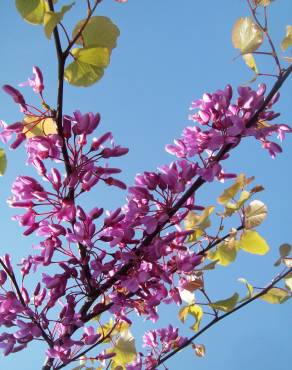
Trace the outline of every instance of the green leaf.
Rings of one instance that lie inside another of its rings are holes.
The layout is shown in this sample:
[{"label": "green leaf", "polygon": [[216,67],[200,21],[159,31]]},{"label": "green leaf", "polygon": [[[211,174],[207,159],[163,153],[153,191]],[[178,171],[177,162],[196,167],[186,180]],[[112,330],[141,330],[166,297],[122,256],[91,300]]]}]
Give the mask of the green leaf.
[{"label": "green leaf", "polygon": [[263,33],[257,25],[253,21],[250,17],[244,17],[246,18],[241,17],[235,22],[232,32],[232,40],[234,47],[239,49],[241,52],[241,54],[251,53],[257,50],[263,42]]},{"label": "green leaf", "polygon": [[65,70],[65,78],[71,85],[78,86],[82,86],[84,87],[89,86],[101,79],[104,73],[104,69],[102,68],[95,67],[89,64],[77,60],[67,66]]},{"label": "green leaf", "polygon": [[258,200],[253,200],[247,207],[245,211],[245,228],[248,229],[254,228],[258,226],[263,222],[267,215],[267,209],[266,205],[262,202]]},{"label": "green leaf", "polygon": [[0,176],[3,176],[6,170],[7,166],[7,159],[4,149],[0,148]]},{"label": "green leaf", "polygon": [[110,54],[108,49],[104,47],[92,47],[88,48],[78,48],[72,49],[71,53],[73,54],[74,58],[79,61],[96,67],[105,68],[109,65],[110,59]]},{"label": "green leaf", "polygon": [[253,286],[244,278],[239,278],[238,281],[244,284],[245,284],[246,287],[248,291],[247,295],[242,299],[241,298],[241,302],[247,300],[251,298],[253,294]]},{"label": "green leaf", "polygon": [[246,181],[247,181],[244,174],[240,174],[236,179],[233,185],[232,185],[223,191],[223,192],[217,199],[218,203],[221,204],[225,205],[226,204],[232,199],[234,199],[234,198],[240,189],[241,189],[246,185]]},{"label": "green leaf", "polygon": [[253,230],[245,230],[242,234],[240,239],[238,242],[237,246],[247,252],[254,254],[262,255],[266,254],[269,250],[269,247],[265,240],[255,231]]},{"label": "green leaf", "polygon": [[199,330],[200,323],[202,319],[203,315],[203,311],[201,307],[202,306],[197,305],[193,305],[190,307],[189,314],[191,315],[195,318],[195,322],[191,327],[192,330],[197,331]]},{"label": "green leaf", "polygon": [[259,71],[256,64],[253,54],[249,53],[247,54],[245,54],[242,56],[246,64],[250,69],[254,71],[256,75],[260,72]]},{"label": "green leaf", "polygon": [[60,12],[55,12],[49,11],[45,12],[44,17],[43,24],[44,22],[44,29],[46,36],[50,39],[54,29],[57,25],[57,24],[63,20],[64,14],[70,10],[74,4],[73,2],[72,4],[63,6]]},{"label": "green leaf", "polygon": [[238,293],[234,293],[230,298],[222,300],[217,301],[209,304],[209,306],[215,309],[226,312],[232,311],[235,307],[238,301],[239,297]]},{"label": "green leaf", "polygon": [[90,48],[77,48],[72,50],[72,53],[75,59],[75,61],[71,63],[66,67],[65,72],[65,79],[71,84],[77,86],[89,86],[93,84],[99,80],[103,76],[104,72],[104,68],[108,67],[110,54],[108,49],[103,47],[94,47]]},{"label": "green leaf", "polygon": [[45,0],[16,0],[16,7],[21,16],[28,22],[34,24],[42,24],[43,22],[44,16],[46,9],[46,4]]},{"label": "green leaf", "polygon": [[285,290],[280,288],[271,288],[267,293],[259,297],[261,299],[269,303],[274,304],[280,304],[284,302],[288,299],[290,298],[290,297],[289,293]]},{"label": "green leaf", "polygon": [[114,370],[118,367],[121,367],[122,369],[126,369],[126,365],[134,361],[136,357],[137,353],[135,345],[135,340],[130,331],[124,331],[117,340],[113,348],[107,351],[109,352],[113,352],[116,354],[112,359],[111,366],[110,368]]},{"label": "green leaf", "polygon": [[210,207],[205,207],[205,208],[201,214],[197,214],[194,212],[189,212],[185,219],[185,229],[188,230],[194,230],[194,234],[190,235],[189,239],[188,237],[188,242],[193,242],[197,240],[198,238],[204,234],[206,228],[210,226],[211,224],[209,217],[216,207],[212,206],[208,206]]},{"label": "green leaf", "polygon": [[292,45],[292,25],[287,25],[286,28],[286,35],[282,41],[281,43],[281,47],[283,51],[286,51],[287,48]]},{"label": "green leaf", "polygon": [[218,260],[218,263],[224,266],[228,265],[235,260],[237,255],[237,251],[235,247],[231,246],[227,243],[222,243],[217,247],[215,251],[210,251],[208,254],[208,258],[214,261]]},{"label": "green leaf", "polygon": [[198,331],[199,329],[200,323],[202,319],[203,315],[203,311],[201,307],[198,305],[194,305],[190,305],[182,307],[179,312],[179,318],[183,324],[189,314],[195,318],[195,322],[192,326],[191,329],[195,331]]},{"label": "green leaf", "polygon": [[[81,37],[77,38],[76,44],[82,45],[86,47],[95,47],[93,46],[105,47],[111,50],[116,47],[116,41],[120,34],[118,27],[112,22],[110,18],[102,16],[93,16],[89,21],[82,32]],[[81,20],[75,27],[73,31],[72,36],[74,38],[80,30],[86,20]]]}]

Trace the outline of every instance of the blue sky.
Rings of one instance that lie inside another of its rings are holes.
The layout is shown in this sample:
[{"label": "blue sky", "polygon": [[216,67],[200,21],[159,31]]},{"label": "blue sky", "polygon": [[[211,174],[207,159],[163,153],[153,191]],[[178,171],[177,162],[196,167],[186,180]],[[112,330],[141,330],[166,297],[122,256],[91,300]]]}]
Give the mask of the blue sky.
[{"label": "blue sky", "polygon": [[[252,75],[240,59],[233,59],[237,54],[231,43],[231,28],[238,17],[249,15],[245,1],[233,0],[203,2],[188,0],[131,0],[122,6],[111,0],[104,0],[96,14],[109,16],[119,26],[121,33],[117,48],[113,51],[111,63],[102,80],[91,88],[81,89],[65,85],[65,112],[69,114],[77,108],[84,112],[100,112],[102,117],[101,132],[112,130],[117,143],[130,148],[129,155],[118,162],[123,169],[123,179],[130,185],[136,173],[146,170],[153,170],[159,165],[170,162],[173,158],[165,152],[164,146],[180,135],[183,128],[190,123],[187,119],[190,102],[205,92],[223,88],[228,83],[235,87],[251,79]],[[196,358],[191,349],[184,350],[166,365],[171,369],[226,370],[289,370],[288,355],[291,348],[291,302],[279,307],[262,302],[256,302],[212,328],[197,341],[206,345],[207,354],[204,359]],[[270,253],[263,257],[241,254],[236,263],[210,273],[207,279],[210,294],[214,300],[230,296],[236,291],[243,293],[243,289],[237,281],[238,277],[244,277],[257,286],[263,286],[277,273],[273,265],[278,255],[278,246],[284,242],[291,242],[291,176],[292,137],[288,137],[283,145],[284,153],[273,161],[256,141],[248,140],[235,150],[225,165],[228,170],[255,176],[257,184],[262,184],[266,190],[257,197],[268,205],[269,216],[259,230],[271,247]],[[54,45],[46,39],[42,29],[23,22],[17,13],[12,1],[2,1],[0,5],[1,22],[0,31],[2,36],[0,84],[8,83],[15,86],[30,76],[33,64],[39,66],[43,70],[46,86],[46,97],[52,106],[56,101],[56,63]],[[0,181],[1,236],[0,256],[7,252],[12,254],[15,262],[31,252],[32,238],[24,239],[17,224],[9,219],[13,213],[6,204],[12,182],[17,175],[34,173],[24,164],[24,151],[8,152],[9,163],[7,173]],[[26,370],[39,369],[44,357],[40,346],[34,344],[26,351],[6,358],[0,357],[0,368]],[[291,24],[292,4],[290,0],[283,0],[272,3],[270,21],[276,45],[280,43],[285,31],[285,25]],[[282,115],[277,122],[292,124],[292,84],[291,77],[282,90],[282,97],[276,108]],[[87,202],[98,205],[102,202],[107,210],[125,203],[125,193],[108,190],[104,193],[96,192]],[[20,117],[10,98],[0,91],[0,118],[11,123]],[[212,205],[222,190],[222,185],[206,185],[197,195],[201,204]],[[75,8],[66,18],[72,27],[81,17],[85,1],[77,0]],[[158,325],[176,324],[177,308],[162,310],[162,319]],[[133,330],[139,343],[146,322],[137,321]],[[257,58],[260,71],[270,71],[272,67],[267,59]],[[191,336],[188,321],[181,332]]]}]

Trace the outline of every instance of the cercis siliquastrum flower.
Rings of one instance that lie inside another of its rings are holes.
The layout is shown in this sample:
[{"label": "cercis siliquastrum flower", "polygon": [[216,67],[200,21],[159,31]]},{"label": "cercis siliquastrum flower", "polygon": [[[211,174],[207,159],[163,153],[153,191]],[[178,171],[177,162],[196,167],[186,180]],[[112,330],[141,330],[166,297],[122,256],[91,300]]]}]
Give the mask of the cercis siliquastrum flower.
[{"label": "cercis siliquastrum flower", "polygon": [[[0,137],[6,143],[15,135],[11,148],[16,149],[21,143],[25,143],[28,164],[36,169],[39,178],[22,175],[18,176],[12,186],[12,195],[9,201],[11,207],[24,210],[13,217],[24,228],[23,235],[27,236],[33,233],[42,238],[34,252],[21,261],[22,282],[18,292],[9,285],[7,277],[14,280],[15,274],[8,255],[1,258],[3,268],[0,272],[0,322],[3,327],[9,327],[9,332],[3,331],[0,336],[0,345],[5,355],[24,349],[33,339],[43,339],[48,345],[47,355],[55,365],[68,363],[89,346],[103,342],[105,334],[97,331],[93,323],[87,324],[90,319],[106,311],[112,314],[116,323],[130,323],[129,313],[134,310],[137,314],[155,321],[159,318],[158,306],[163,302],[182,305],[181,291],[204,257],[198,246],[189,246],[186,242],[193,230],[185,230],[183,223],[188,211],[202,211],[205,207],[196,203],[195,196],[190,196],[173,215],[173,208],[192,183],[200,177],[205,181],[224,180],[237,175],[223,171],[220,161],[228,156],[228,152],[218,159],[217,154],[228,144],[232,150],[244,137],[253,136],[273,157],[282,151],[280,145],[271,140],[271,136],[276,133],[281,141],[290,130],[288,126],[269,123],[279,115],[271,109],[280,95],[275,95],[252,126],[246,126],[264,101],[265,87],[262,83],[256,91],[248,87],[239,87],[237,100],[232,101],[233,89],[229,86],[212,94],[207,93],[199,100],[192,102],[190,119],[194,124],[185,128],[181,137],[165,147],[167,151],[178,158],[170,164],[161,166],[158,170],[137,175],[133,186],[129,187],[125,206],[106,212],[101,204],[93,204],[91,210],[85,210],[78,200],[84,192],[94,192],[94,188],[101,183],[124,190],[127,186],[117,176],[122,169],[110,166],[110,158],[127,155],[128,149],[115,144],[112,133],[98,133],[101,118],[99,114],[75,112],[71,115],[64,115],[62,131],[57,129],[53,110],[45,103],[43,95],[43,78],[39,68],[34,67],[34,77],[26,83],[40,96],[41,108],[27,104],[22,94],[16,89],[7,85],[3,88],[20,107],[25,120],[8,125],[1,120],[2,131]],[[186,339],[179,336],[176,328],[170,327],[147,332],[144,337],[147,354],[136,359],[127,369],[150,369],[155,366],[158,345],[161,356],[181,345]],[[26,276],[42,272],[41,281],[37,282],[33,289],[26,288]],[[95,358],[103,364],[106,359],[113,358],[114,354],[101,351]],[[63,148],[67,151],[69,172],[64,170]],[[51,126],[48,134],[44,127],[49,121]]]}]

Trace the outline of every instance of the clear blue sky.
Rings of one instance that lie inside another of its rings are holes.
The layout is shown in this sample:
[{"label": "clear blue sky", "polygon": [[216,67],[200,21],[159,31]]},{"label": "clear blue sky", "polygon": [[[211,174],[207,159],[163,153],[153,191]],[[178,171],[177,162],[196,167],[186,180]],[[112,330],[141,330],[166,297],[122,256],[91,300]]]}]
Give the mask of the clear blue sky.
[{"label": "clear blue sky", "polygon": [[[119,161],[124,170],[123,178],[128,184],[132,183],[135,174],[144,170],[153,170],[159,165],[170,162],[173,158],[164,152],[164,146],[180,135],[183,127],[189,124],[187,119],[189,103],[206,91],[213,91],[229,83],[236,86],[249,80],[253,76],[240,59],[232,60],[238,54],[231,45],[230,36],[233,23],[238,17],[248,15],[246,3],[242,0],[209,1],[139,0],[129,0],[128,4],[120,5],[111,0],[104,0],[97,14],[110,16],[121,30],[118,46],[113,52],[111,63],[102,80],[92,88],[80,89],[67,86],[65,90],[65,112],[69,114],[77,108],[84,112],[100,112],[102,117],[101,131],[113,130],[117,143],[130,147],[130,154]],[[289,357],[291,350],[291,303],[279,306],[257,301],[213,328],[201,337],[198,342],[206,344],[207,354],[205,359],[197,359],[189,348],[167,364],[170,369],[227,370],[290,370]],[[269,217],[260,230],[272,249],[265,258],[242,253],[235,264],[210,273],[207,282],[213,300],[228,297],[236,291],[243,293],[243,289],[237,281],[238,277],[244,277],[257,286],[264,286],[276,273],[273,263],[277,258],[279,245],[284,242],[291,242],[291,178],[292,136],[283,144],[284,153],[274,160],[253,141],[247,141],[232,153],[232,157],[226,164],[226,169],[256,176],[256,183],[264,185],[266,191],[258,195],[269,207]],[[46,39],[42,29],[23,22],[15,10],[13,1],[2,0],[0,4],[1,63],[0,84],[16,85],[30,76],[33,64],[39,66],[44,73],[47,100],[53,105],[56,97],[56,65],[54,45]],[[1,236],[0,256],[7,252],[12,254],[15,262],[30,252],[33,239],[21,237],[21,229],[9,218],[14,212],[8,208],[5,202],[10,193],[9,187],[18,174],[31,174],[31,170],[24,165],[24,152],[8,152],[9,163],[7,173],[0,181]],[[0,368],[7,369],[35,370],[40,368],[44,358],[41,346],[33,345],[26,351],[6,358],[0,357]],[[271,28],[278,46],[285,32],[285,24],[291,24],[292,5],[291,0],[274,1],[271,7]],[[292,84],[290,79],[282,90],[282,98],[276,107],[282,114],[278,122],[292,124]],[[102,203],[108,209],[124,204],[125,194],[107,190],[107,194],[97,192],[87,201],[98,206]],[[19,116],[10,99],[0,92],[0,118],[13,123]],[[218,186],[208,185],[197,194],[201,204],[212,205],[222,189]],[[177,308],[162,311],[162,318],[159,326],[176,323]],[[80,19],[85,1],[77,0],[71,25]],[[145,323],[141,322],[133,330],[139,344]],[[263,72],[269,68],[269,64],[262,57],[257,63]],[[185,335],[191,335],[188,322],[184,327]]]}]

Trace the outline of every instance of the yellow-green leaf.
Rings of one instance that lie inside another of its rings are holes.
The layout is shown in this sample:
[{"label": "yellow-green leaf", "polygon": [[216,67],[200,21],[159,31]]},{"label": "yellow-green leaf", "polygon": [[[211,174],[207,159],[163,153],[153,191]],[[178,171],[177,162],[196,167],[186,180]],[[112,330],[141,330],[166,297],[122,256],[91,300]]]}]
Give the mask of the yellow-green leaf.
[{"label": "yellow-green leaf", "polygon": [[245,54],[244,53],[243,58],[247,66],[257,74],[259,73],[259,71],[256,64],[253,54],[249,53],[247,54]]},{"label": "yellow-green leaf", "polygon": [[43,22],[44,16],[46,9],[46,4],[45,0],[16,0],[16,7],[21,16],[28,22],[34,24],[42,24]]},{"label": "yellow-green leaf", "polygon": [[267,215],[267,209],[266,205],[262,202],[258,200],[253,200],[247,207],[245,211],[245,228],[248,229],[254,228],[258,226],[263,222]]},{"label": "yellow-green leaf", "polygon": [[73,2],[72,4],[63,6],[60,12],[56,12],[50,11],[45,12],[43,21],[44,25],[44,29],[46,36],[50,39],[54,29],[57,25],[57,24],[63,20],[64,14],[70,10],[74,4]]},{"label": "yellow-green leaf", "polygon": [[292,45],[292,25],[287,25],[286,28],[286,35],[282,41],[281,43],[281,47],[284,52],[288,47]]},{"label": "yellow-green leaf", "polygon": [[24,126],[23,133],[25,133],[26,137],[29,138],[36,136],[46,136],[50,134],[56,134],[57,132],[57,127],[55,121],[51,118],[42,119],[39,117],[31,115],[30,116],[26,115],[23,121]]},{"label": "yellow-green leaf", "polygon": [[244,301],[251,298],[253,294],[253,286],[244,278],[239,278],[238,281],[244,284],[245,284],[246,287],[248,291],[247,295],[240,301]]},{"label": "yellow-green leaf", "polygon": [[214,261],[218,260],[218,263],[224,266],[228,265],[235,260],[237,255],[237,251],[235,247],[228,245],[228,243],[222,243],[213,251],[209,251],[208,256],[208,258]]},{"label": "yellow-green leaf", "polygon": [[239,297],[238,293],[234,293],[230,298],[222,300],[217,301],[210,304],[209,303],[210,307],[211,307],[218,310],[226,312],[232,311],[235,307],[238,301]]},{"label": "yellow-green leaf", "polygon": [[241,189],[246,185],[246,181],[247,181],[244,174],[240,174],[236,179],[233,185],[232,185],[223,191],[223,192],[217,199],[218,203],[221,204],[225,205],[227,203],[232,199],[234,199],[234,198],[240,189]]},{"label": "yellow-green leaf", "polygon": [[72,85],[77,86],[81,86],[86,87],[91,85],[101,79],[104,73],[104,68],[96,67],[86,63],[76,60],[68,65],[65,70],[65,79]]},{"label": "yellow-green leaf", "polygon": [[195,212],[189,212],[185,220],[185,226],[186,230],[194,230],[194,234],[193,234],[188,238],[188,242],[192,242],[196,241],[199,237],[203,235],[206,228],[210,226],[211,224],[209,217],[212,212],[214,211],[215,207],[213,206],[208,206],[210,207],[205,207],[204,211],[200,214],[196,214]]},{"label": "yellow-green leaf", "polygon": [[192,305],[191,307],[190,305],[189,314],[191,315],[195,318],[195,322],[191,327],[192,330],[197,331],[199,330],[200,323],[202,319],[203,315],[203,311],[201,307],[202,306],[196,305]]},{"label": "yellow-green leaf", "polygon": [[136,357],[137,353],[135,345],[135,340],[130,331],[124,331],[117,340],[114,346],[110,351],[110,352],[114,352],[116,355],[112,358],[111,367],[113,370],[119,367],[122,369],[126,369],[126,365],[134,361]]},{"label": "yellow-green leaf", "polygon": [[76,60],[96,67],[105,68],[109,65],[110,60],[110,56],[109,49],[104,47],[92,47],[88,48],[76,48],[71,50],[71,52]]},{"label": "yellow-green leaf", "polygon": [[234,47],[239,49],[242,54],[251,53],[255,51],[259,48],[263,41],[263,33],[257,25],[253,21],[250,17],[241,17],[235,22],[232,32],[232,40]]},{"label": "yellow-green leaf", "polygon": [[289,293],[285,290],[280,288],[271,288],[267,293],[261,296],[260,295],[260,299],[272,304],[280,304],[284,302],[290,297]]},{"label": "yellow-green leaf", "polygon": [[[76,44],[82,45],[86,47],[92,47],[96,46],[109,48],[111,50],[116,47],[116,43],[117,39],[120,34],[118,27],[112,22],[110,18],[102,16],[93,16],[89,21],[82,32],[81,37],[77,38]],[[75,27],[73,31],[72,36],[74,38],[80,30],[86,20],[81,20]]]},{"label": "yellow-green leaf", "polygon": [[0,148],[0,176],[3,176],[6,170],[7,166],[7,159],[4,149]]},{"label": "yellow-green leaf", "polygon": [[261,237],[256,231],[252,230],[245,230],[242,234],[240,239],[237,244],[239,248],[243,249],[245,251],[254,254],[262,255],[266,254],[269,250],[269,247],[264,238]]}]

